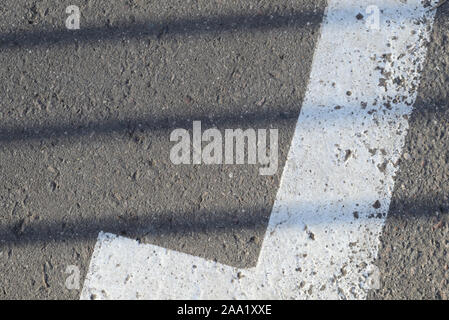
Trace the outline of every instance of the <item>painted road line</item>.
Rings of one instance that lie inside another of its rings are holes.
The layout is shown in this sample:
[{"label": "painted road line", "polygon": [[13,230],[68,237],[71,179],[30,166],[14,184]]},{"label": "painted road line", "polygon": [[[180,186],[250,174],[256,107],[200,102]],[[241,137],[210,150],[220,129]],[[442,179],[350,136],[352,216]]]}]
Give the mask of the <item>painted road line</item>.
[{"label": "painted road line", "polygon": [[[197,257],[105,233],[99,235],[81,295],[81,299],[97,298],[102,299],[138,298],[149,299],[177,299],[284,298],[363,299],[376,281],[373,262],[377,254],[378,241],[389,206],[394,183],[393,179],[408,127],[407,118],[411,112],[419,82],[419,73],[426,55],[425,44],[429,37],[435,12],[418,0],[401,1],[397,0],[330,0],[314,57],[309,85],[297,124],[280,185],[257,265],[250,269],[238,269]],[[375,12],[380,14],[380,25],[376,28]]]}]

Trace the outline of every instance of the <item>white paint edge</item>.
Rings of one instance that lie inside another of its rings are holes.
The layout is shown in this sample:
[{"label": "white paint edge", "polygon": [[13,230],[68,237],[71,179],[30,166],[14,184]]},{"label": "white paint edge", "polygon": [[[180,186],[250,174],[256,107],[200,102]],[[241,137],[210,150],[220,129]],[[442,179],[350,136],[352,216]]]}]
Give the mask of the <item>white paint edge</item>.
[{"label": "white paint edge", "polygon": [[[395,164],[400,156],[408,126],[407,116],[411,113],[419,82],[419,73],[426,56],[424,43],[428,40],[434,17],[434,11],[424,7],[420,0],[329,0],[320,38],[315,52],[309,85],[299,118],[257,266],[251,269],[241,270],[182,253],[100,232],[80,299],[305,299],[365,299],[370,288],[379,238],[388,209],[394,184]],[[355,19],[358,12],[366,16],[365,8],[374,4],[382,11],[380,30],[369,30],[363,20]],[[386,88],[378,86],[382,80]]]}]

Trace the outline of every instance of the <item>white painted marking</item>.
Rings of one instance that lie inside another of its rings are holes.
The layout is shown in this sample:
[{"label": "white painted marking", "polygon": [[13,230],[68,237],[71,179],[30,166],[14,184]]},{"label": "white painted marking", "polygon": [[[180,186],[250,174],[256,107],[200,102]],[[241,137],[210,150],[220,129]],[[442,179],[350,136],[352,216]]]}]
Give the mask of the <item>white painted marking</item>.
[{"label": "white painted marking", "polygon": [[[82,300],[94,297],[102,299],[140,298],[147,299],[212,299],[247,298],[254,299],[287,298],[362,299],[367,296],[369,272],[377,253],[378,240],[390,202],[394,176],[408,126],[407,117],[411,113],[419,80],[419,72],[426,54],[424,43],[428,39],[435,12],[424,7],[420,0],[330,0],[312,67],[310,83],[297,125],[257,266],[251,269],[242,270],[152,245],[140,244],[133,240],[100,233],[81,296]],[[367,27],[363,19],[356,19],[358,13],[364,14],[367,6],[378,5],[381,13],[379,30]]]}]

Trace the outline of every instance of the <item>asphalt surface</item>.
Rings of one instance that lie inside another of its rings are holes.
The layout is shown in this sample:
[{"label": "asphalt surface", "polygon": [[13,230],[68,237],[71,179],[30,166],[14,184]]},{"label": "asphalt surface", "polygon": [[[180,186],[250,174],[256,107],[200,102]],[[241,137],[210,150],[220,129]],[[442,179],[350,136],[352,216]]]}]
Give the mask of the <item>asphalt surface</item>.
[{"label": "asphalt surface", "polygon": [[[255,265],[307,83],[315,44],[325,5],[323,1],[314,4],[307,1],[237,1],[233,2],[211,1],[116,1],[81,1],[82,25],[78,32],[64,31],[66,1],[57,5],[49,1],[3,2],[1,6],[2,36],[1,73],[2,80],[1,152],[1,216],[2,260],[1,295],[5,298],[32,298],[47,299],[78,298],[79,292],[65,289],[66,265],[76,265],[85,273],[99,231],[113,232],[239,267]],[[260,176],[255,165],[215,166],[174,166],[170,161],[170,132],[177,128],[192,128],[192,120],[202,120],[203,127],[232,128],[279,128],[280,166],[275,176]]]},{"label": "asphalt surface", "polygon": [[[306,87],[326,2],[322,1],[239,1],[138,1],[51,1],[5,0],[0,3],[0,272],[0,299],[78,299],[80,290],[67,290],[65,283],[67,265],[79,266],[83,280],[99,231],[111,232],[238,267],[255,266]],[[370,294],[373,299],[447,298],[449,294],[448,222],[449,204],[449,105],[448,101],[449,63],[447,34],[449,10],[448,4],[439,7],[419,94],[410,125],[390,210],[382,237],[378,265],[381,271],[382,288]],[[177,128],[191,129],[193,120],[201,120],[204,128],[279,128],[279,168],[275,176],[260,176],[255,165],[173,165],[170,161],[170,132]],[[79,5],[82,15],[80,31],[65,31],[65,8],[72,4]]]},{"label": "asphalt surface", "polygon": [[399,171],[396,177],[392,201],[383,233],[377,265],[380,269],[382,286],[380,290],[371,292],[371,298],[380,299],[449,299],[449,293],[449,128],[449,101],[448,97],[449,79],[449,45],[447,31],[449,27],[449,3],[439,7],[436,15],[433,32],[428,48],[427,61],[421,74],[422,78],[418,96],[414,106],[414,111],[409,121],[410,126],[402,156],[399,162]]}]

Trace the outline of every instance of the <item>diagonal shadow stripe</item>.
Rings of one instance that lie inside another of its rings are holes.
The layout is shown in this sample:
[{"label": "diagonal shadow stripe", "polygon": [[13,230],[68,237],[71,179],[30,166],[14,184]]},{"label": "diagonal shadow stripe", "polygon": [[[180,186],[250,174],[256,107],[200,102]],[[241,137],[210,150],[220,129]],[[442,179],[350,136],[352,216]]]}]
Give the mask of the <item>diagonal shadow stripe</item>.
[{"label": "diagonal shadow stripe", "polygon": [[311,12],[294,12],[288,15],[283,15],[278,13],[259,15],[228,15],[216,17],[201,17],[193,19],[176,19],[164,21],[152,21],[137,23],[131,23],[121,22],[113,26],[87,26],[74,31],[64,29],[49,31],[44,29],[32,31],[19,31],[0,35],[0,49],[14,48],[14,49],[48,45],[67,45],[77,41],[88,42],[95,42],[99,40],[108,41],[116,41],[124,38],[133,39],[138,39],[150,37],[162,38],[180,36],[199,36],[207,34],[255,31],[263,32],[269,30],[291,28],[303,28],[311,24],[320,24],[321,16]]}]

